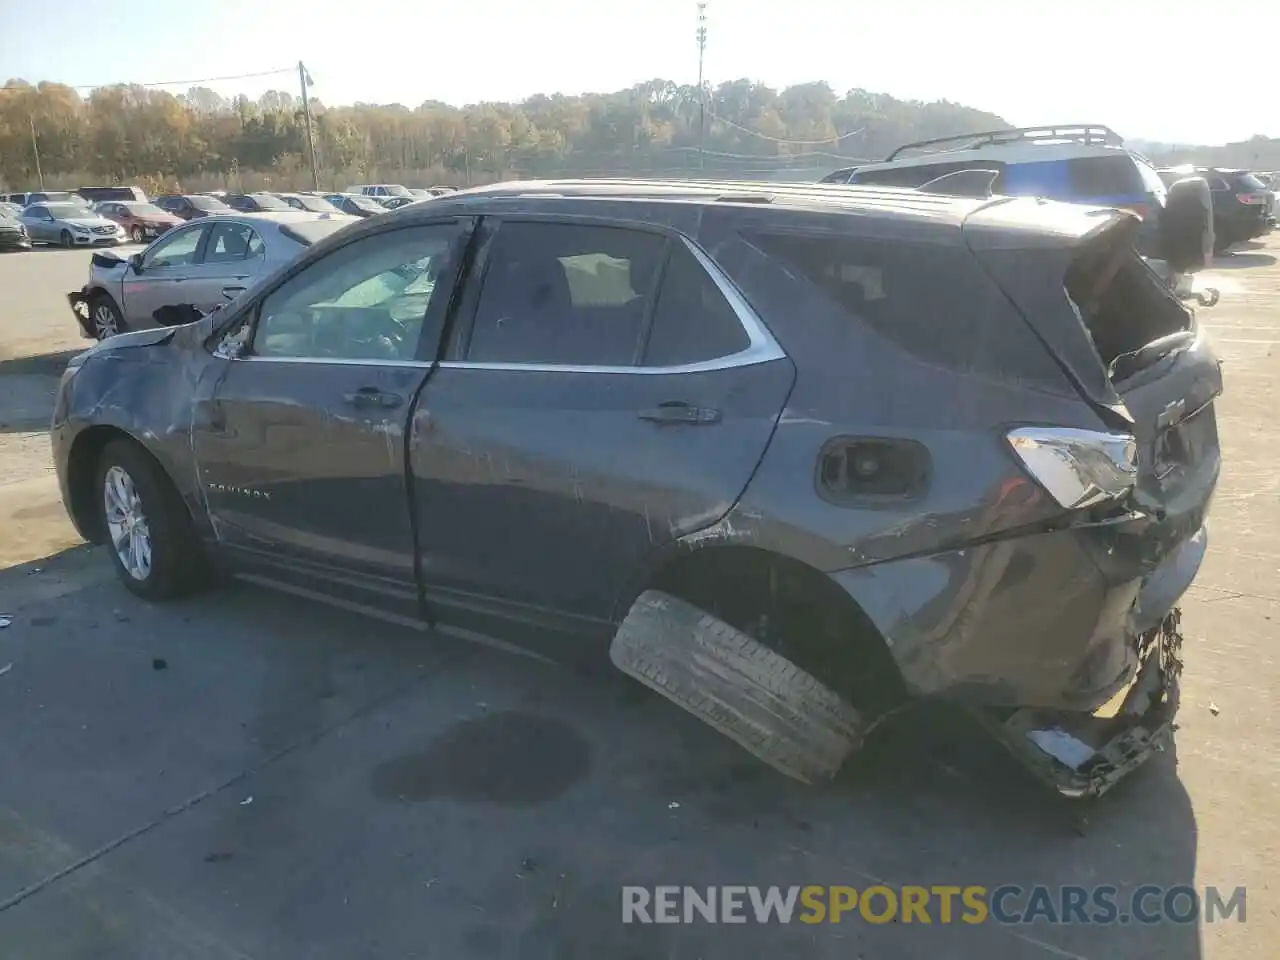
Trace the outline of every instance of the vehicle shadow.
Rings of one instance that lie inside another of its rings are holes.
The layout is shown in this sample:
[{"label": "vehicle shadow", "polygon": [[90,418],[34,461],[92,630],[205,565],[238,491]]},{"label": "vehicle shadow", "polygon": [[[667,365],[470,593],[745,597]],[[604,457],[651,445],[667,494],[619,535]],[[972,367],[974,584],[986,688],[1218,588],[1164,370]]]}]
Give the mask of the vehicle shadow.
[{"label": "vehicle shadow", "polygon": [[58,350],[46,353],[6,359],[0,358],[0,377],[11,375],[40,375],[60,377],[70,359],[82,352],[87,348]]},{"label": "vehicle shadow", "polygon": [[1258,268],[1272,266],[1277,263],[1277,259],[1274,255],[1267,253],[1239,252],[1230,252],[1226,254],[1215,257],[1212,264],[1212,269],[1233,269]]},{"label": "vehicle shadow", "polygon": [[82,351],[71,349],[24,357],[0,359],[0,434],[25,433],[47,429],[52,416],[58,379],[64,370],[69,359]]}]

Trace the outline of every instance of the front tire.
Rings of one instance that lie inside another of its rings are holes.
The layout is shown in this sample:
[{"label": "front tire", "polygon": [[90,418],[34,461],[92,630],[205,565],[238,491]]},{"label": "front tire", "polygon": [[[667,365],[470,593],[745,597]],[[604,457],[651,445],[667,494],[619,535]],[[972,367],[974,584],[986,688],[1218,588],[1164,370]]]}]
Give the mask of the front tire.
[{"label": "front tire", "polygon": [[74,239],[70,231],[63,230],[60,235],[61,246],[66,249],[74,248],[75,244]]},{"label": "front tire", "polygon": [[145,237],[142,228],[136,226],[130,229],[130,237],[132,241],[137,244],[141,244],[145,242]]},{"label": "front tire", "polygon": [[95,473],[95,487],[105,540],[117,574],[126,588],[138,596],[151,601],[165,600],[195,591],[209,582],[204,552],[185,504],[158,463],[138,445],[128,440],[114,440],[104,448]]},{"label": "front tire", "polygon": [[99,295],[90,300],[90,321],[94,336],[100,341],[126,331],[125,321],[119,309],[111,298],[105,295]]}]

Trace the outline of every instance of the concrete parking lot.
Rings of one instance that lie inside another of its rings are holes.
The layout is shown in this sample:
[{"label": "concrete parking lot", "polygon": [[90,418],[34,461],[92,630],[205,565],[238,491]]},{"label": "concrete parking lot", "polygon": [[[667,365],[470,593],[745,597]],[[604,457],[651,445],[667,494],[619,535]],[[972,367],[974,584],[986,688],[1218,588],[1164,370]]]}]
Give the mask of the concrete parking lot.
[{"label": "concrete parking lot", "polygon": [[[1228,389],[1217,407],[1226,467],[1213,512],[1211,556],[1183,607],[1188,642],[1177,748],[1158,756],[1090,811],[1082,830],[1072,807],[1046,794],[958,717],[929,709],[887,727],[830,788],[809,789],[782,779],[697,722],[603,671],[590,675],[396,628],[240,585],[167,606],[146,606],[113,583],[106,556],[80,546],[57,499],[44,432],[56,378],[69,352],[84,348],[63,295],[84,282],[88,252],[45,250],[0,256],[0,616],[0,805],[0,957],[22,960],[225,960],[232,958],[516,958],[534,960],[761,957],[1242,960],[1267,955],[1280,935],[1274,865],[1280,861],[1280,759],[1276,694],[1280,687],[1280,236],[1221,258],[1203,281],[1222,290],[1222,303],[1199,314],[1218,342]],[[878,884],[1114,885],[1127,892],[1142,884],[1247,887],[1245,922],[1082,925],[871,924],[854,916],[823,926],[622,925],[622,884]]]}]

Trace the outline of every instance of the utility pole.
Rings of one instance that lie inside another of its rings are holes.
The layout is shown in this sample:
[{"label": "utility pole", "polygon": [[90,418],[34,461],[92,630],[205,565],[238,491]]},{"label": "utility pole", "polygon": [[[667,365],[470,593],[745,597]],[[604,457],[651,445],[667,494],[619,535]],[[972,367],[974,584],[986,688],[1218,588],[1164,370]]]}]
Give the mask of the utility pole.
[{"label": "utility pole", "polygon": [[35,167],[41,191],[45,188],[40,160],[38,143],[33,115],[29,113],[29,122]]},{"label": "utility pole", "polygon": [[698,47],[699,130],[699,169],[705,168],[706,99],[703,77],[704,57],[707,37],[706,16],[707,2],[697,2],[697,19],[698,25],[696,34]]},{"label": "utility pole", "polygon": [[298,68],[305,125],[314,190],[320,192],[320,182],[308,91],[308,85],[313,83],[301,59],[298,63]]}]

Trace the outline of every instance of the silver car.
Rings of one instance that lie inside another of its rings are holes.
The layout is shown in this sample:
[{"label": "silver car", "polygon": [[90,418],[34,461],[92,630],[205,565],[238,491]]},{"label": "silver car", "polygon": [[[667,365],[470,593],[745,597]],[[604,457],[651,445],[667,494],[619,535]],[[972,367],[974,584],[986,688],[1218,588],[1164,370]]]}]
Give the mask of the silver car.
[{"label": "silver car", "polygon": [[20,217],[32,241],[61,245],[65,247],[114,245],[124,241],[125,236],[117,224],[103,217],[82,204],[67,202],[34,203],[24,209]]},{"label": "silver car", "polygon": [[192,307],[204,314],[236,298],[260,278],[293,259],[307,247],[359,219],[355,217],[290,211],[286,213],[252,213],[206,217],[173,229],[127,260],[112,254],[96,254],[91,261],[89,279],[82,291],[68,295],[86,337],[102,339],[124,331],[160,326],[189,319]]}]

